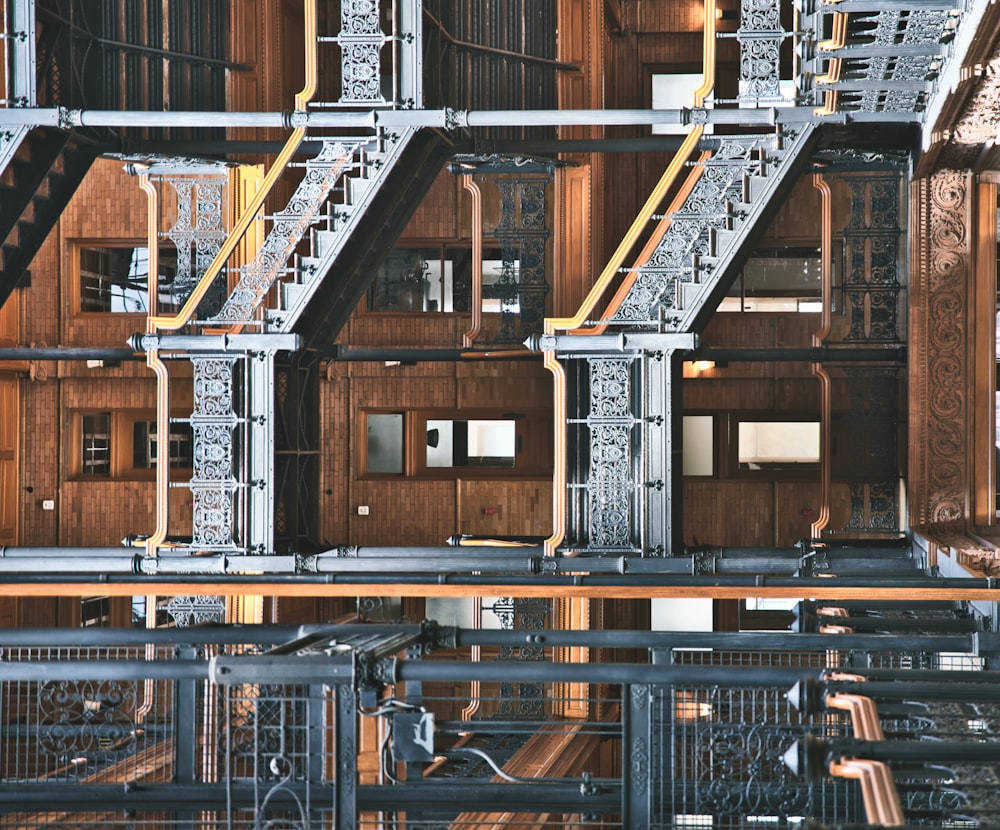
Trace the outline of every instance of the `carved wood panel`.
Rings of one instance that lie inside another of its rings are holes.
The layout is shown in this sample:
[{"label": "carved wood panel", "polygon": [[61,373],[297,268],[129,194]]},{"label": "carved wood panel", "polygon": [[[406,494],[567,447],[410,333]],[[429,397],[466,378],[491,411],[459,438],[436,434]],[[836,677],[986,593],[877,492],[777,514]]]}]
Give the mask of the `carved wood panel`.
[{"label": "carved wood panel", "polygon": [[968,516],[968,380],[969,370],[967,352],[968,334],[970,249],[970,177],[965,171],[943,170],[911,184],[911,289],[909,484],[911,525],[960,523]]}]

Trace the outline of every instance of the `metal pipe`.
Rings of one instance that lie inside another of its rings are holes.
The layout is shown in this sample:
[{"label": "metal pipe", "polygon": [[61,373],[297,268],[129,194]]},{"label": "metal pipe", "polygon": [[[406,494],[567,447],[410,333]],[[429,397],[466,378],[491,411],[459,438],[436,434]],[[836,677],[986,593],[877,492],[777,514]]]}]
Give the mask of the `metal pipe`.
[{"label": "metal pipe", "polygon": [[130,349],[122,348],[59,348],[18,347],[14,348],[0,348],[0,360],[46,360],[69,361],[97,360],[106,361],[132,361],[145,359],[143,355],[138,355]]},{"label": "metal pipe", "polygon": [[0,629],[0,644],[6,647],[131,645],[240,644],[276,645],[306,636],[314,631],[329,630],[329,626],[315,625],[304,626],[284,625],[251,625],[231,624],[224,626],[220,625],[154,629],[126,628],[32,628]]},{"label": "metal pipe", "polygon": [[778,651],[783,650],[848,650],[975,653],[975,639],[968,635],[931,635],[899,637],[885,634],[830,635],[820,634],[796,634],[789,632],[696,632],[544,630],[537,632],[493,630],[457,629],[455,645],[506,646],[557,646],[566,647],[671,649],[676,648],[722,648],[736,650]]},{"label": "metal pipe", "polygon": [[[781,685],[800,681],[805,673],[803,669],[741,667],[735,672],[732,667],[655,665],[628,663],[605,663],[596,674],[593,664],[555,663],[523,660],[516,665],[516,677],[519,682],[538,682],[593,683],[598,676],[601,683],[612,684],[649,684],[660,685],[680,683],[686,686],[720,685],[736,687]],[[390,657],[392,676],[397,682],[416,681],[509,682],[514,674],[510,665],[504,662],[478,663],[458,663],[451,661],[405,661]]]},{"label": "metal pipe", "polygon": [[88,679],[111,681],[176,680],[187,679],[204,680],[209,678],[209,662],[205,660],[138,660],[103,659],[99,660],[44,660],[4,661],[3,672],[3,682],[43,682]]},{"label": "metal pipe", "polygon": [[341,111],[334,112],[297,109],[294,113],[233,111],[226,112],[180,111],[71,110],[63,107],[47,108],[21,107],[0,110],[0,126],[105,127],[207,127],[349,129],[406,128],[497,127],[515,123],[527,126],[637,126],[659,124],[691,124],[693,112],[711,124],[774,126],[778,118],[788,121],[806,121],[813,118],[811,108],[765,108],[750,110],[701,108],[649,109],[550,109],[464,111],[448,109]]}]

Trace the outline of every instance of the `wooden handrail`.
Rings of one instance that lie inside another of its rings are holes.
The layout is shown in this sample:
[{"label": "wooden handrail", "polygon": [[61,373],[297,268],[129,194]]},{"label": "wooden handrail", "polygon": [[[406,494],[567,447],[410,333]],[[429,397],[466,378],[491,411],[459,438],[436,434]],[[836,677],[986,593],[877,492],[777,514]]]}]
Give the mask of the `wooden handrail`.
[{"label": "wooden handrail", "polygon": [[[242,239],[247,229],[255,219],[265,200],[293,157],[305,135],[306,127],[295,127],[264,179],[261,186],[248,203],[234,224],[225,241],[180,311],[174,316],[153,316],[149,322],[158,330],[176,330],[187,324],[212,284]],[[318,81],[317,60],[317,15],[316,0],[304,0],[305,82],[302,89],[295,97],[295,110],[303,112],[315,93]]]},{"label": "wooden handrail", "polygon": [[694,125],[653,190],[575,315],[563,318],[546,318],[545,323],[545,334],[552,334],[560,330],[570,330],[578,328],[585,322],[618,273],[627,255],[643,233],[655,211],[675,182],[703,132],[702,125]]},{"label": "wooden handrail", "polygon": [[704,172],[704,162],[713,154],[709,151],[704,151],[673,199],[642,250],[636,258],[631,271],[619,287],[602,316],[598,324],[589,328],[576,329],[568,333],[575,335],[603,334],[607,328],[609,320],[618,310],[636,281],[638,269],[649,260],[671,224],[671,216],[679,210]]}]

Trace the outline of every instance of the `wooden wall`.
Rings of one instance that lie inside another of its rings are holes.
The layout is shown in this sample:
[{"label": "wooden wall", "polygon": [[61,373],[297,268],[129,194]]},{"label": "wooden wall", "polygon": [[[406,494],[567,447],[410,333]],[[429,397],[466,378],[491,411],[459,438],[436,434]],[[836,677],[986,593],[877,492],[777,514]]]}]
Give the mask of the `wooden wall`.
[{"label": "wooden wall", "polygon": [[[323,500],[320,512],[321,536],[327,542],[369,545],[438,545],[454,533],[548,536],[551,531],[551,475],[531,478],[504,478],[496,482],[475,478],[449,480],[366,476],[360,466],[360,444],[366,437],[362,412],[366,408],[397,409],[442,408],[454,411],[491,409],[501,414],[510,409],[543,409],[551,406],[551,379],[537,362],[494,363],[478,361],[473,364],[433,363],[389,367],[372,363],[332,364],[320,389],[322,462],[319,487]],[[358,505],[368,505],[369,516],[357,515]]]}]

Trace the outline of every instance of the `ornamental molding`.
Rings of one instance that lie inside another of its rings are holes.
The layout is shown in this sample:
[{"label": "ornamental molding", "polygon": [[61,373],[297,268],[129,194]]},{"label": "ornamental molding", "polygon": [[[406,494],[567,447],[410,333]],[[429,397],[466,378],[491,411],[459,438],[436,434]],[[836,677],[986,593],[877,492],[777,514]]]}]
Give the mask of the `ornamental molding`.
[{"label": "ornamental molding", "polygon": [[968,331],[970,249],[970,175],[964,171],[946,169],[912,183],[911,238],[912,242],[910,367],[909,438],[910,523],[914,526],[962,524],[969,514],[967,490],[970,468],[968,456],[969,368],[966,347]]}]

